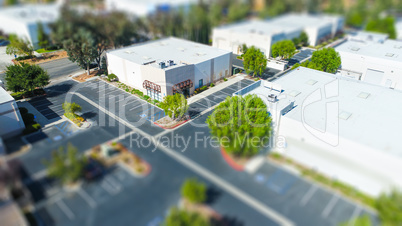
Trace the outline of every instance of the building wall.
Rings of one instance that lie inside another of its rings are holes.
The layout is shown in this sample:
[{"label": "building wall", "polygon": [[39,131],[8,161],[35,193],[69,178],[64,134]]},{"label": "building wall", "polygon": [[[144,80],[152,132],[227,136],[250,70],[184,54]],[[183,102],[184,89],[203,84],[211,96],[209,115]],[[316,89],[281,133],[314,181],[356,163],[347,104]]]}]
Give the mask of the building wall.
[{"label": "building wall", "polygon": [[162,98],[166,95],[167,91],[166,86],[167,81],[166,80],[166,74],[165,70],[151,66],[147,65],[140,65],[141,75],[141,77],[137,77],[135,78],[137,82],[141,84],[139,89],[143,91],[146,95],[146,89],[144,89],[142,85],[145,80],[152,82],[161,86],[161,94]]},{"label": "building wall", "polygon": [[213,47],[233,52],[233,53],[239,55],[243,53],[239,51],[243,43],[249,46],[254,46],[258,48],[267,55],[270,55],[271,40],[271,36],[266,35],[262,35],[254,33],[250,34],[251,33],[246,33],[242,34],[230,32],[226,30],[213,29],[213,36],[212,41],[213,41],[212,45]]},{"label": "building wall", "polygon": [[231,70],[232,60],[231,53],[229,53],[213,59],[213,69],[212,78],[213,82],[217,81],[226,77],[230,76],[232,72]]},{"label": "building wall", "polygon": [[1,104],[0,105],[0,137],[5,138],[7,138],[18,134],[22,132],[23,129],[25,129],[25,126],[21,116],[17,105],[15,101],[11,101]]},{"label": "building wall", "polygon": [[330,177],[347,183],[367,193],[375,196],[382,192],[394,186],[402,186],[402,182],[400,173],[402,170],[402,160],[384,153],[369,146],[346,139],[342,137],[339,137],[338,145],[333,146],[318,138],[311,134],[300,121],[281,116],[278,136],[286,140],[284,148],[276,148],[276,150],[302,164],[312,168]]},{"label": "building wall", "polygon": [[166,70],[166,86],[167,92],[166,90],[166,95],[172,95],[173,93],[172,87],[177,84],[181,82],[185,81],[189,79],[194,82],[193,83],[193,87],[189,90],[191,95],[194,91],[194,87],[195,83],[194,79],[195,79],[194,75],[195,69],[195,65],[190,64],[188,65],[184,65]]},{"label": "building wall", "polygon": [[203,85],[206,85],[211,83],[212,82],[211,78],[214,71],[213,69],[214,65],[214,61],[212,60],[208,60],[203,62],[202,62],[195,65],[194,70],[194,87],[196,88],[200,88],[199,84],[199,80],[202,79],[203,79]]},{"label": "building wall", "polygon": [[368,69],[384,72],[383,78],[382,78],[380,83],[375,85],[386,86],[392,88],[402,90],[402,63],[397,61],[371,57],[358,55],[352,53],[339,51],[341,58],[342,63],[341,67],[344,69],[362,73],[361,80],[365,82],[366,74]]}]

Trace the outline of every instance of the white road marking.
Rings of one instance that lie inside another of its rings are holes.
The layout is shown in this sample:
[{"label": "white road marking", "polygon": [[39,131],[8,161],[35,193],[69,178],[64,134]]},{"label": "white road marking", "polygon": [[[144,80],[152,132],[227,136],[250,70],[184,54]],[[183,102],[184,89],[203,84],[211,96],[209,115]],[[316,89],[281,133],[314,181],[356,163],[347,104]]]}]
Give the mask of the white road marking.
[{"label": "white road marking", "polygon": [[183,165],[197,173],[210,181],[214,183],[223,189],[227,192],[233,195],[242,201],[258,211],[267,217],[275,221],[281,225],[294,225],[294,223],[266,205],[248,194],[229,183],[219,177],[210,171],[203,167],[198,164],[192,160],[173,150],[166,147],[157,142],[150,136],[146,133],[133,126],[126,121],[118,117],[84,96],[78,93],[75,94],[78,96],[107,114],[111,117],[130,128],[134,131],[126,134],[126,136],[137,133],[151,140],[154,145],[163,151],[168,155]]},{"label": "white road marking", "polygon": [[224,92],[225,91],[220,90],[217,92],[221,92],[229,96],[233,95],[232,94]]},{"label": "white road marking", "polygon": [[89,194],[82,189],[80,189],[79,188],[78,193],[87,203],[90,207],[94,208],[96,207],[96,203],[94,199],[88,195]]},{"label": "white road marking", "polygon": [[74,213],[71,210],[63,201],[62,199],[61,199],[56,202],[56,203],[59,208],[63,211],[70,220],[73,220],[75,217]]},{"label": "white road marking", "polygon": [[144,104],[139,104],[141,105],[138,105],[128,110],[131,111],[142,106],[144,106]]},{"label": "white road marking", "polygon": [[347,225],[351,226],[354,226],[355,224],[356,219],[360,214],[362,209],[358,206],[357,205],[353,213],[352,214],[351,219],[350,217],[349,224]]},{"label": "white road marking", "polygon": [[321,215],[323,216],[321,217],[327,218],[332,210],[339,199],[339,197],[336,193],[329,202],[323,211]]},{"label": "white road marking", "polygon": [[236,92],[239,90],[235,88],[233,88],[230,86],[224,88],[228,88]]},{"label": "white road marking", "polygon": [[209,107],[199,102],[193,102],[194,105],[194,103],[197,104],[204,106],[206,108],[207,108]]},{"label": "white road marking", "polygon": [[300,202],[300,205],[305,206],[314,194],[317,191],[318,187],[314,185],[312,185],[305,195],[303,197]]}]

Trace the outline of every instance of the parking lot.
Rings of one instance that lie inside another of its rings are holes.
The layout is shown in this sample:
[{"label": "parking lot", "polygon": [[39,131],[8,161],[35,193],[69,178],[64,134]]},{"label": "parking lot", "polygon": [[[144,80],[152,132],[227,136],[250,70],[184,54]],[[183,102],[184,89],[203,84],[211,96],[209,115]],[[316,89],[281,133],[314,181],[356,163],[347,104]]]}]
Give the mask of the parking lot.
[{"label": "parking lot", "polygon": [[206,96],[201,93],[194,97],[196,101],[195,101],[190,104],[189,105],[189,110],[188,110],[190,117],[194,117],[196,116],[203,111],[212,107],[216,105],[225,100],[227,96],[232,96],[232,94],[245,87],[253,83],[254,83],[254,81],[243,79],[236,83],[222,89],[212,94]]},{"label": "parking lot", "polygon": [[309,49],[306,49],[302,50],[298,53],[293,56],[289,61],[288,66],[291,67],[295,64],[300,62],[309,57],[311,57],[314,51],[315,50]]}]

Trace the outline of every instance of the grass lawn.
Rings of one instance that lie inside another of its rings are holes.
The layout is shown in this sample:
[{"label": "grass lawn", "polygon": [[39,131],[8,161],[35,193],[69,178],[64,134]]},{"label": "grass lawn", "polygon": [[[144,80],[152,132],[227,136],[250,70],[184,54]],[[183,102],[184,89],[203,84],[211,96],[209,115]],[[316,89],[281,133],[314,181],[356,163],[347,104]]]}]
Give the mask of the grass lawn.
[{"label": "grass lawn", "polygon": [[55,51],[57,50],[46,50],[43,48],[41,49],[36,50],[37,53],[46,53]]}]

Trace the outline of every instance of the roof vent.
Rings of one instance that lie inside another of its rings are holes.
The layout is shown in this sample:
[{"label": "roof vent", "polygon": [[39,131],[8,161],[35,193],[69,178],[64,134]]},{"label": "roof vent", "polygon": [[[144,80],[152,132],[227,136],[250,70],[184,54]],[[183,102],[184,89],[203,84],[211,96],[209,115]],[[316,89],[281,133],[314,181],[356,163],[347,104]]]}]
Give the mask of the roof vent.
[{"label": "roof vent", "polygon": [[299,96],[298,95],[302,92],[295,90],[292,91],[288,94],[293,97]]},{"label": "roof vent", "polygon": [[358,47],[351,47],[350,49],[353,51],[357,51],[361,49]]},{"label": "roof vent", "polygon": [[130,50],[126,50],[125,53],[130,54],[134,53],[134,51]]},{"label": "roof vent", "polygon": [[364,99],[367,99],[370,95],[371,94],[366,92],[363,92],[359,93],[357,97]]},{"label": "roof vent", "polygon": [[203,56],[207,54],[202,52],[201,52],[197,52],[196,55],[199,56]]},{"label": "roof vent", "polygon": [[179,47],[177,48],[178,50],[183,52],[185,49],[186,51],[186,49],[182,47]]},{"label": "roof vent", "polygon": [[151,57],[145,56],[143,56],[143,59],[147,60],[151,59]]},{"label": "roof vent", "polygon": [[348,120],[352,114],[348,112],[344,111],[343,111],[339,114],[339,118],[344,120]]},{"label": "roof vent", "polygon": [[395,55],[392,53],[386,53],[385,56],[389,57],[393,57]]},{"label": "roof vent", "polygon": [[402,49],[402,46],[400,45],[395,45],[394,48],[397,49]]},{"label": "roof vent", "polygon": [[158,43],[162,46],[166,46],[168,44],[165,42],[160,42]]},{"label": "roof vent", "polygon": [[308,80],[306,83],[306,84],[311,85],[311,86],[316,84],[318,82],[315,80]]}]

